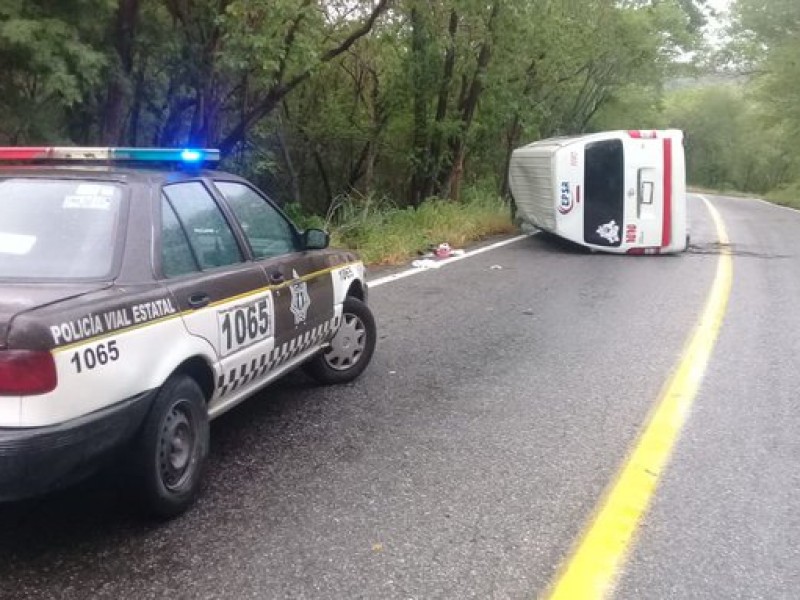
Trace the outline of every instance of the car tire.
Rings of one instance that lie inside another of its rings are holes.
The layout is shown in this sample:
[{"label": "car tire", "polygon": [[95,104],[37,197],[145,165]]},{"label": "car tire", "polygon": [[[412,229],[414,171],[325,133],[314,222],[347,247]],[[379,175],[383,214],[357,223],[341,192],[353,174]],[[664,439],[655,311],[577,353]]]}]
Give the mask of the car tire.
[{"label": "car tire", "polygon": [[343,304],[341,324],[328,346],[310,360],[305,366],[306,372],[319,382],[325,384],[337,384],[349,382],[361,375],[371,360],[376,345],[377,329],[374,317],[367,304],[353,297],[347,297]]},{"label": "car tire", "polygon": [[185,375],[176,375],[167,380],[159,391],[132,450],[131,464],[132,470],[132,483],[142,503],[141,507],[150,515],[159,518],[171,518],[183,512],[192,505],[199,489],[201,478],[209,447],[209,426],[206,400],[201,389],[194,379]]}]

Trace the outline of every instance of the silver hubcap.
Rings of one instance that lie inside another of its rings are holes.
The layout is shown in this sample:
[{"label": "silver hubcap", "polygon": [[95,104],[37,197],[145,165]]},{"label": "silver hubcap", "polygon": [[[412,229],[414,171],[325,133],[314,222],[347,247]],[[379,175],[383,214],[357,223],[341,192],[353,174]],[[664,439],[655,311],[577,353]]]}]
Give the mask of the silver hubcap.
[{"label": "silver hubcap", "polygon": [[344,314],[342,324],[324,354],[325,362],[334,370],[344,371],[354,366],[358,361],[363,353],[366,343],[366,329],[364,324],[355,314]]},{"label": "silver hubcap", "polygon": [[192,458],[195,448],[196,440],[192,425],[191,416],[185,402],[179,402],[174,405],[163,421],[159,445],[159,472],[164,486],[170,490],[174,490],[182,485],[192,473]]}]

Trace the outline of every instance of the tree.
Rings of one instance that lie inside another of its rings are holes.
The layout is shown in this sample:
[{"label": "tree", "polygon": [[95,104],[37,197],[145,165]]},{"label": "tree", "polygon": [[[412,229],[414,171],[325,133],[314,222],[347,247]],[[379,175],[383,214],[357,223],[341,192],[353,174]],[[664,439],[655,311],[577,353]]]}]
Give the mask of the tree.
[{"label": "tree", "polygon": [[66,114],[69,109],[78,105],[94,86],[98,85],[107,57],[100,49],[101,33],[82,16],[91,11],[102,20],[111,13],[105,0],[74,0],[38,2],[26,2],[22,0],[1,0],[0,5],[0,136],[6,143],[17,144],[32,139],[57,140],[66,138]]}]

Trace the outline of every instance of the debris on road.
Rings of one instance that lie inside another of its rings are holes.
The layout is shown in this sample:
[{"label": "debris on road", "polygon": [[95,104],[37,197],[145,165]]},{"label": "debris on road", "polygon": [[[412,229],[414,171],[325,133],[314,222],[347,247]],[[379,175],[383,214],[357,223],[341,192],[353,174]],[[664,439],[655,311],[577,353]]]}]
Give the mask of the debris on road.
[{"label": "debris on road", "polygon": [[425,259],[420,259],[412,261],[412,267],[417,268],[437,268],[442,265],[436,261],[432,259],[424,258]]},{"label": "debris on road", "polygon": [[446,241],[435,246],[431,246],[428,251],[412,262],[412,267],[417,268],[437,268],[442,265],[439,261],[445,259],[465,255],[466,251],[462,249],[454,249]]},{"label": "debris on road", "polygon": [[443,242],[438,245],[434,250],[434,255],[438,258],[449,258],[452,254],[453,251],[449,243]]}]

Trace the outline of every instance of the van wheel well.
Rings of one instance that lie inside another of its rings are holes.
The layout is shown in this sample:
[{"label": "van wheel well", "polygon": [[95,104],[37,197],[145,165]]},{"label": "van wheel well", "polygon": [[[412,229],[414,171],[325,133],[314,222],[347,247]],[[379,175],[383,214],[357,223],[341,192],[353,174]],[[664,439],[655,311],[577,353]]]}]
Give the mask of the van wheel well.
[{"label": "van wheel well", "polygon": [[184,374],[192,378],[200,387],[207,403],[210,400],[214,392],[215,384],[213,372],[211,368],[205,360],[199,356],[195,356],[183,362],[174,372]]}]

